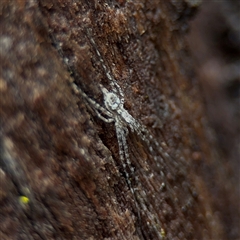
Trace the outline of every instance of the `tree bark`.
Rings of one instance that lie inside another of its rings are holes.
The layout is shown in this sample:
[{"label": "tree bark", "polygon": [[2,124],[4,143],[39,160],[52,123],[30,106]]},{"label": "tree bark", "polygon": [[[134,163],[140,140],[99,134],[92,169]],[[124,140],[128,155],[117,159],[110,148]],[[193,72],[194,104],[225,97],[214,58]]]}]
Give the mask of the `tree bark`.
[{"label": "tree bark", "polygon": [[[227,239],[226,222],[222,221],[221,208],[234,209],[228,206],[214,204],[216,200],[223,201],[230,198],[229,205],[235,203],[232,197],[232,182],[227,179],[229,173],[221,163],[222,157],[215,143],[215,136],[208,123],[198,82],[192,71],[191,59],[188,54],[185,39],[189,19],[199,5],[198,1],[181,0],[175,3],[168,1],[82,1],[76,2],[67,0],[61,1],[41,0],[37,1],[2,1],[0,8],[1,80],[0,84],[1,98],[1,196],[1,239],[195,239]],[[98,117],[94,108],[84,97],[76,94],[72,88],[73,81],[91,99],[105,108],[103,96],[100,84],[112,91],[108,78],[107,73],[118,83],[124,94],[124,108],[143,126],[149,131],[147,139],[128,128],[127,145],[129,151],[130,163],[126,160],[126,169],[121,161],[115,126],[113,123],[106,123]]]}]

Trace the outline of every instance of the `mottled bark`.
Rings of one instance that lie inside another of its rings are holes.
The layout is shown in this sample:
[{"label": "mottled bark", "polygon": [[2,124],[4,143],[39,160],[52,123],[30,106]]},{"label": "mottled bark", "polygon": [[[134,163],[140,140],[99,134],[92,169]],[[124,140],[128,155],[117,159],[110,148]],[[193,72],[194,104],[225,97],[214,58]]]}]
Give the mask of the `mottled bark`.
[{"label": "mottled bark", "polygon": [[[227,214],[234,209],[234,188],[229,180],[229,170],[221,164],[224,160],[214,142],[215,136],[209,127],[198,82],[192,73],[191,58],[187,55],[185,37],[189,17],[198,5],[197,1],[184,0],[173,3],[166,1],[73,1],[63,0],[15,1],[11,2],[3,0],[0,4],[0,47],[1,77],[0,81],[1,107],[1,190],[0,194],[1,212],[0,229],[2,239],[158,239],[152,223],[142,209],[138,209],[126,180],[126,174],[119,158],[119,148],[113,124],[101,121],[93,110],[82,97],[75,94],[71,87],[73,81],[90,97],[104,107],[100,84],[110,89],[106,74],[98,55],[97,50],[101,55],[104,63],[123,90],[125,97],[125,107],[141,124],[145,125],[156,141],[161,145],[161,149],[155,149],[160,168],[155,162],[147,144],[135,133],[130,133],[127,138],[133,172],[127,170],[139,198],[146,194],[145,203],[162,226],[157,226],[163,239],[228,239],[227,223],[223,220],[221,210],[225,207]],[[229,206],[224,206],[221,202],[228,202]]]},{"label": "mottled bark", "polygon": [[[226,232],[226,237],[223,239],[239,239],[240,235],[239,231],[240,227],[240,150],[240,57],[240,14],[240,2],[235,0],[225,1],[216,1],[212,0],[203,4],[200,13],[197,17],[191,24],[191,33],[188,40],[195,63],[195,68],[202,90],[202,95],[204,96],[208,119],[216,134],[217,150],[221,157],[215,160],[217,164],[224,167],[226,176],[222,180],[223,172],[220,171],[219,166],[215,166],[216,172],[218,172],[218,180],[214,184],[214,189],[213,193],[214,203],[213,207],[216,209]],[[206,176],[205,181],[211,183],[213,178],[212,175]]]}]

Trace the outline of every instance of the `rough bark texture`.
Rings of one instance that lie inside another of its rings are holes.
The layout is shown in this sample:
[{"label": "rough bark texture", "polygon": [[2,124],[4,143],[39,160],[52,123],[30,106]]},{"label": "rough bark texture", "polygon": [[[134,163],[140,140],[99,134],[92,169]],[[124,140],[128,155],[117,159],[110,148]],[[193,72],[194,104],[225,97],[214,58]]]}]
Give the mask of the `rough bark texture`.
[{"label": "rough bark texture", "polygon": [[[1,209],[0,230],[2,239],[158,239],[155,229],[159,229],[162,239],[238,239],[238,190],[236,186],[237,174],[231,167],[240,166],[236,161],[226,167],[227,157],[221,153],[215,142],[215,134],[209,127],[198,82],[193,74],[191,62],[186,50],[185,36],[190,15],[195,12],[198,2],[189,0],[169,1],[74,1],[70,0],[8,1],[2,0],[0,4],[0,47],[1,77],[0,81],[1,107],[1,167],[0,171],[1,185],[0,197]],[[134,174],[128,169],[132,184],[140,198],[147,194],[143,201],[162,226],[155,226],[142,209],[138,210],[135,199],[128,186],[124,169],[120,160],[117,140],[114,125],[100,120],[82,97],[75,95],[70,85],[73,81],[89,96],[103,106],[103,99],[99,84],[103,85],[109,89],[107,77],[96,51],[99,51],[105,64],[124,92],[125,98],[125,108],[149,130],[161,147],[155,151],[161,167],[157,165],[146,143],[133,132],[127,137],[131,163],[135,170]]]},{"label": "rough bark texture", "polygon": [[[225,182],[221,180],[223,174],[216,165],[216,172],[219,171],[219,179],[217,185],[216,182],[213,193],[214,201],[214,208],[218,210],[219,215],[227,233],[225,239],[240,239],[239,228],[240,230],[240,131],[240,23],[240,1],[230,0],[232,1],[210,1],[202,6],[200,13],[197,17],[191,24],[191,33],[188,40],[193,55],[195,60],[195,70],[201,85],[208,117],[210,124],[215,131],[216,140],[218,148],[217,149],[221,157],[215,161],[225,168],[226,177]],[[206,179],[207,183],[212,181],[211,175]]]}]

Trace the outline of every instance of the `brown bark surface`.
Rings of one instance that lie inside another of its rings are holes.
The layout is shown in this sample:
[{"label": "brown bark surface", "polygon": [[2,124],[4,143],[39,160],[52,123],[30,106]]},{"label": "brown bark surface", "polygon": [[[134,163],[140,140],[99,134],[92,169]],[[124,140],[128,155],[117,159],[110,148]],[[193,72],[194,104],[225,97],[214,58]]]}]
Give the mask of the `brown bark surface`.
[{"label": "brown bark surface", "polygon": [[[240,40],[240,2],[235,0],[225,1],[217,1],[211,0],[203,4],[198,15],[191,24],[191,33],[188,40],[195,64],[195,70],[201,86],[202,96],[203,94],[208,119],[215,132],[217,146],[217,150],[220,155],[220,159],[214,160],[225,168],[225,181],[220,180],[223,174],[217,165],[215,171],[218,172],[219,180],[212,191],[212,195],[214,199],[214,208],[218,209],[218,213],[223,224],[226,235],[225,239],[239,239],[240,219],[240,136]],[[212,176],[211,175],[205,180],[211,184]]]},{"label": "brown bark surface", "polygon": [[[163,239],[179,240],[186,239],[238,239],[238,211],[236,179],[231,162],[226,168],[226,158],[215,143],[216,135],[209,125],[202,98],[199,83],[193,73],[192,61],[187,52],[185,37],[189,18],[198,6],[198,1],[183,0],[175,1],[99,1],[41,0],[37,2],[28,0],[12,1],[2,0],[0,4],[0,69],[1,163],[0,175],[1,181],[0,200],[1,208],[0,229],[1,239],[158,239],[156,228]],[[154,149],[159,165],[155,160],[146,143],[137,134],[130,131],[127,140],[133,172],[127,166],[127,175],[119,156],[119,149],[114,124],[103,122],[81,96],[76,95],[70,86],[73,81],[92,99],[104,107],[102,92],[99,87],[100,84],[111,90],[103,65],[107,66],[122,89],[125,97],[125,109],[147,129],[162,148]],[[138,203],[145,203],[151,213],[159,222],[160,226],[153,222]],[[128,174],[137,195],[132,194],[127,182]],[[101,54],[103,61],[98,56],[97,51]]]}]

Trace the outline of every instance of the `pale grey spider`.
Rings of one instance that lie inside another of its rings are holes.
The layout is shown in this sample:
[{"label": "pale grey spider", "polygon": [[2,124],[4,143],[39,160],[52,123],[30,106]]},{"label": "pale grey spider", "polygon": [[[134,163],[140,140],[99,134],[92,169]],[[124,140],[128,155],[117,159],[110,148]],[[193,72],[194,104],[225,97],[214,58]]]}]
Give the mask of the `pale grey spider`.
[{"label": "pale grey spider", "polygon": [[[116,87],[114,92],[111,92],[101,85],[100,86],[103,94],[104,102],[105,107],[103,107],[93,100],[87,96],[85,92],[84,92],[73,83],[73,88],[75,93],[79,94],[84,97],[94,110],[100,119],[107,123],[114,123],[119,149],[119,154],[121,163],[126,180],[128,186],[134,198],[135,203],[139,219],[141,219],[140,212],[144,212],[150,220],[150,224],[154,229],[158,237],[158,239],[162,239],[164,230],[161,227],[159,231],[159,228],[161,225],[159,221],[151,212],[154,208],[147,200],[147,206],[145,202],[146,200],[146,195],[145,191],[139,191],[139,195],[136,195],[138,189],[133,187],[131,178],[128,172],[127,168],[129,168],[132,176],[138,184],[140,182],[138,178],[135,174],[135,170],[132,166],[129,154],[127,140],[128,132],[128,126],[132,132],[136,132],[149,146],[150,152],[153,153],[153,150],[147,137],[146,139],[146,134],[148,134],[151,140],[153,136],[148,133],[146,128],[139,123],[124,107],[124,100],[122,91],[119,85],[114,81],[114,84]],[[117,89],[121,97],[120,99],[117,94]],[[146,176],[144,181],[149,182]]]}]

